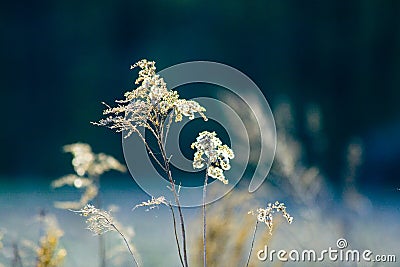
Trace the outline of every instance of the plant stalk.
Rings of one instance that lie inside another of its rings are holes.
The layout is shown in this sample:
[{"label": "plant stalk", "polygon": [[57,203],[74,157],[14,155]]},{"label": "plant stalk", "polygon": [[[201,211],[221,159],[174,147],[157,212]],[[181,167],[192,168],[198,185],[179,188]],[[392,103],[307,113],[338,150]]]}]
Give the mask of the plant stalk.
[{"label": "plant stalk", "polygon": [[23,267],[22,261],[19,251],[18,245],[15,242],[13,245],[13,259],[11,263],[11,266],[14,267]]},{"label": "plant stalk", "polygon": [[203,213],[203,266],[206,267],[207,265],[206,251],[207,247],[206,240],[206,191],[208,179],[208,174],[206,170],[206,172],[205,179],[203,189],[203,203],[202,207]]},{"label": "plant stalk", "polygon": [[171,190],[173,193],[176,205],[177,206],[180,220],[181,232],[182,232],[183,254],[184,266],[186,267],[190,266],[188,264],[187,250],[186,241],[186,234],[184,220],[183,214],[180,203],[178,193],[177,193],[175,185],[170,169],[169,161],[166,154],[165,148],[162,142],[162,138],[160,136],[156,136],[159,147],[165,164],[165,168],[168,179],[171,185]]},{"label": "plant stalk", "polygon": [[177,232],[177,227],[176,222],[175,213],[171,204],[168,205],[171,211],[172,217],[173,217],[173,221],[174,233],[177,246],[179,257],[180,261],[182,266],[185,267],[182,256],[180,245]]},{"label": "plant stalk", "polygon": [[137,267],[139,267],[138,261],[137,261],[131,248],[128,241],[127,240],[122,232],[120,231],[119,230],[114,224],[111,224],[112,227],[120,234],[124,241],[134,261]]},{"label": "plant stalk", "polygon": [[[99,235],[98,237],[99,247],[98,246],[99,252],[99,261],[100,259],[99,266],[102,267],[106,267],[106,254],[105,239],[103,235]],[[97,176],[93,176],[92,179],[94,183],[97,187],[99,191],[95,199],[96,205],[100,210],[102,207],[102,203],[100,195],[100,177],[96,175]]]},{"label": "plant stalk", "polygon": [[249,266],[251,256],[254,245],[255,238],[258,224],[259,222],[257,219],[256,222],[254,229],[252,238],[251,245],[247,261],[246,266],[247,267]]}]

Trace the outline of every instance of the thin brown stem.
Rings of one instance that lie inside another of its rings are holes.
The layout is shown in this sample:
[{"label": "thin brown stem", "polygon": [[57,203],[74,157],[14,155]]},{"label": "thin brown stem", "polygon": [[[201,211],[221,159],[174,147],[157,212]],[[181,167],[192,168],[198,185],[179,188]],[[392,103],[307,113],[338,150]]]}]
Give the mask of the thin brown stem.
[{"label": "thin brown stem", "polygon": [[23,267],[22,261],[19,251],[18,245],[15,242],[13,245],[13,259],[11,263],[11,266],[14,267]]},{"label": "thin brown stem", "polygon": [[206,236],[206,191],[208,179],[208,174],[206,170],[206,172],[205,179],[203,189],[203,206],[202,204],[203,212],[203,266],[206,267],[207,265],[207,260],[206,255],[207,255],[206,251],[207,247]]},{"label": "thin brown stem", "polygon": [[99,243],[99,255],[100,261],[99,265],[102,267],[106,267],[106,252],[104,236],[103,235],[99,235],[98,237]]},{"label": "thin brown stem", "polygon": [[142,140],[145,145],[147,150],[149,153],[160,167],[165,171],[167,170],[165,168],[161,163],[156,157],[147,143],[143,135],[138,131],[137,132],[137,133]]},{"label": "thin brown stem", "polygon": [[160,119],[159,122],[159,131],[161,139],[161,143],[165,144],[164,143],[164,128],[165,118],[167,117]]},{"label": "thin brown stem", "polygon": [[171,184],[172,189],[177,207],[178,207],[178,214],[179,212],[181,230],[182,234],[183,250],[185,266],[188,267],[187,249],[186,244],[186,236],[184,220],[183,214],[180,203],[179,198],[179,197],[176,191],[174,182],[172,178],[171,172],[169,169],[169,163],[166,165],[168,166],[167,169],[168,178]]},{"label": "thin brown stem", "polygon": [[256,222],[253,233],[252,238],[251,245],[247,261],[246,266],[247,267],[249,266],[251,256],[254,245],[255,238],[258,224],[259,222],[257,219]]},{"label": "thin brown stem", "polygon": [[[106,267],[106,253],[105,240],[104,236],[100,235],[98,236],[99,248],[98,246],[99,252],[99,261],[100,259],[99,266],[102,267]],[[100,195],[100,177],[97,175],[92,177],[92,180],[99,190],[98,194],[97,194],[95,199],[96,205],[100,210],[102,206],[102,203]]]},{"label": "thin brown stem", "polygon": [[163,159],[164,159],[166,171],[168,178],[169,181],[171,185],[171,192],[172,190],[174,196],[175,202],[177,206],[180,219],[180,223],[182,235],[183,251],[183,255],[185,266],[186,267],[188,267],[187,249],[186,244],[186,236],[184,220],[183,214],[180,203],[178,194],[177,193],[170,169],[169,161],[166,155],[166,152],[164,147],[162,144],[160,139],[158,138],[157,140],[160,148]]},{"label": "thin brown stem", "polygon": [[172,110],[170,116],[169,114],[169,119],[167,124],[166,126],[166,130],[163,144],[165,147],[166,143],[168,136],[170,127],[173,121],[173,118],[174,110]]},{"label": "thin brown stem", "polygon": [[170,208],[173,219],[174,234],[177,246],[179,257],[181,264],[183,267],[185,266],[183,260],[180,245],[177,232],[177,227],[176,222],[175,213],[171,204],[168,204],[169,208]]},{"label": "thin brown stem", "polygon": [[[149,129],[156,139],[164,162],[164,166],[163,170],[166,172],[169,181],[171,185],[171,190],[173,193],[176,205],[178,209],[179,216],[182,236],[183,250],[183,255],[184,267],[189,267],[188,262],[186,242],[186,234],[183,214],[180,203],[179,198],[172,175],[170,169],[169,159],[166,154],[165,146],[163,143],[163,139],[161,134],[163,133],[162,129],[165,122],[160,122],[157,117],[156,123],[152,121],[154,128],[150,126]],[[178,248],[180,251],[180,246]]]},{"label": "thin brown stem", "polygon": [[135,257],[133,252],[129,243],[122,232],[113,224],[110,225],[120,234],[120,235],[123,239],[133,259],[137,267],[141,266],[139,265],[137,260],[136,257]]}]

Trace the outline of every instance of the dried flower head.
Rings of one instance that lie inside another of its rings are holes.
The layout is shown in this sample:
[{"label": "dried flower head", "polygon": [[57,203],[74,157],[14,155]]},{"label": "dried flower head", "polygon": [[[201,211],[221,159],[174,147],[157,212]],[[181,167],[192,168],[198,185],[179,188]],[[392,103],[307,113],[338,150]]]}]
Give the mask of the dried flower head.
[{"label": "dried flower head", "polygon": [[103,115],[109,116],[93,124],[110,128],[120,132],[126,131],[125,138],[129,137],[134,132],[139,133],[137,127],[143,127],[149,129],[153,126],[157,127],[164,124],[166,118],[171,111],[171,117],[175,117],[176,122],[181,121],[183,116],[188,117],[193,120],[195,113],[199,113],[204,120],[208,120],[204,114],[205,108],[199,105],[197,102],[183,99],[179,99],[178,93],[172,90],[168,90],[167,86],[163,78],[156,74],[155,62],[144,59],[131,66],[131,70],[137,67],[141,69],[138,74],[139,76],[135,82],[138,87],[132,91],[124,93],[125,99],[121,100],[116,100],[117,106],[111,107],[104,103],[107,108],[103,111]]},{"label": "dried flower head", "polygon": [[76,188],[84,188],[88,186],[93,183],[91,179],[78,176],[78,175],[73,174],[69,174],[59,178],[60,179],[55,180],[51,183],[51,187],[55,188],[59,188],[66,185],[72,186]]},{"label": "dried flower head", "polygon": [[137,205],[133,208],[133,210],[139,207],[147,207],[146,211],[148,211],[157,207],[160,205],[166,205],[168,206],[169,204],[166,200],[164,196],[161,196],[157,198],[152,197],[151,200],[148,200]]},{"label": "dried flower head", "polygon": [[276,212],[281,212],[284,218],[286,218],[287,222],[290,224],[292,223],[293,219],[290,215],[286,210],[286,207],[284,203],[281,203],[277,201],[274,204],[268,203],[266,208],[258,208],[256,211],[252,210],[247,213],[253,215],[257,216],[257,220],[266,224],[270,230],[270,234],[272,234],[273,226],[273,214]]},{"label": "dried flower head", "polygon": [[202,168],[205,164],[207,168],[207,174],[211,177],[215,178],[221,181],[226,185],[229,181],[225,177],[223,171],[231,169],[230,163],[230,159],[234,159],[234,154],[232,150],[226,145],[222,145],[221,140],[217,137],[215,132],[202,131],[196,139],[196,141],[192,143],[191,148],[197,150],[194,155],[193,168],[198,169]]},{"label": "dried flower head", "polygon": [[91,149],[90,145],[83,143],[74,143],[63,147],[64,151],[72,153],[73,157],[72,164],[76,173],[80,176],[88,175],[89,176],[98,176],[108,171],[113,170],[124,172],[126,171],[126,167],[120,163],[114,157],[104,154],[105,153],[94,154]]},{"label": "dried flower head", "polygon": [[36,251],[36,257],[37,261],[35,266],[40,267],[52,267],[61,266],[68,252],[63,248],[59,248],[60,239],[63,235],[63,232],[59,226],[56,217],[53,215],[46,214],[45,211],[41,211],[39,215],[36,219],[42,224],[46,230],[44,235],[40,239],[39,246],[33,243],[29,245],[29,241],[25,242],[28,246]]},{"label": "dried flower head", "polygon": [[[130,240],[134,234],[133,229],[129,228],[125,228],[114,219],[109,212],[99,209],[92,205],[88,204],[83,208],[79,210],[75,211],[71,210],[72,211],[81,215],[81,216],[88,217],[86,221],[87,225],[88,225],[87,229],[88,229],[96,235],[100,235],[110,231],[116,231],[123,239],[134,261],[136,266],[139,266],[138,260],[134,254],[135,249],[133,245],[131,244]],[[119,249],[113,252],[117,252],[121,249]],[[122,231],[126,232],[125,235]]]},{"label": "dried flower head", "polygon": [[[94,199],[98,194],[98,186],[94,184],[91,179],[76,177],[72,177],[75,175],[68,175],[57,180],[52,183],[53,188],[62,187],[60,186],[66,185],[75,186],[75,187],[84,189],[83,193],[78,201],[57,201],[54,203],[55,207],[62,209],[79,209],[86,205],[90,201]],[[63,183],[67,181],[69,183]]]},{"label": "dried flower head", "polygon": [[106,232],[115,230],[114,220],[110,213],[106,211],[95,208],[95,206],[88,204],[85,207],[79,210],[73,212],[79,213],[81,216],[88,217],[86,221],[87,225],[88,225],[87,229],[88,229],[96,235],[100,235]]},{"label": "dried flower head", "polygon": [[80,209],[97,196],[98,192],[98,177],[105,172],[110,170],[114,170],[122,172],[126,172],[126,167],[113,157],[102,153],[97,154],[93,153],[90,145],[83,143],[74,143],[63,147],[64,151],[72,153],[73,157],[72,162],[76,174],[70,174],[55,180],[50,184],[54,188],[59,188],[66,185],[80,189],[84,189],[84,190],[79,201],[68,201],[56,202],[55,205],[57,208],[68,209]]},{"label": "dried flower head", "polygon": [[84,189],[83,193],[78,201],[58,201],[54,203],[55,207],[62,209],[79,209],[86,205],[90,201],[96,197],[98,193],[98,186],[94,183],[93,179],[81,177],[77,175],[73,174],[69,174],[55,180],[51,184],[52,188],[58,188],[62,187],[66,185],[74,187],[80,189]]},{"label": "dried flower head", "polygon": [[176,116],[175,117],[175,121],[178,122],[182,120],[182,115],[188,117],[192,120],[195,116],[195,113],[199,113],[203,118],[206,122],[208,120],[204,114],[205,110],[206,111],[204,107],[200,106],[200,104],[195,101],[191,100],[179,99],[174,104]]},{"label": "dried flower head", "polygon": [[37,250],[37,262],[36,267],[52,267],[61,266],[67,254],[67,252],[64,248],[58,249],[59,237],[60,239],[59,233],[49,230],[46,235],[42,237],[40,241],[40,245]]}]

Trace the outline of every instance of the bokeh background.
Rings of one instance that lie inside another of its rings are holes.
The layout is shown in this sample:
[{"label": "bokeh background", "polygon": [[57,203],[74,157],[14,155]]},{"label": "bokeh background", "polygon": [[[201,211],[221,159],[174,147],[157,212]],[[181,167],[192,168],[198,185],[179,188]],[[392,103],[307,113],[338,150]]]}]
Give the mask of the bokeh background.
[{"label": "bokeh background", "polygon": [[[0,207],[5,207],[0,218],[0,227],[5,227],[5,216],[16,217],[12,204],[26,206],[28,197],[45,198],[50,181],[71,171],[70,156],[61,152],[62,145],[79,141],[91,144],[95,151],[111,154],[123,162],[121,139],[107,130],[88,124],[101,118],[102,101],[110,103],[132,87],[137,73],[128,69],[131,64],[142,58],[155,60],[159,69],[186,61],[205,60],[220,62],[238,69],[250,77],[262,90],[277,118],[278,136],[289,135],[302,150],[296,159],[304,166],[316,166],[332,202],[344,203],[349,190],[369,203],[367,216],[373,216],[374,203],[379,203],[399,216],[400,157],[400,1],[209,1],[166,1],[2,1],[0,5],[0,53],[1,65],[0,78],[3,126],[0,135],[2,153],[0,163],[1,200]],[[119,184],[109,181],[106,188],[126,189],[126,184],[135,189],[134,181],[127,176],[118,176]],[[38,205],[31,209],[32,213],[39,211]]]}]

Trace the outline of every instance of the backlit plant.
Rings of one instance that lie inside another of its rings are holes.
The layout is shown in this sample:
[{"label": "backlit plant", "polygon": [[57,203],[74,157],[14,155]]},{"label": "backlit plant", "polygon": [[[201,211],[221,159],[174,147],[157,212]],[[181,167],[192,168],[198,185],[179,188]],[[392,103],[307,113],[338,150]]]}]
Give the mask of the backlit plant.
[{"label": "backlit plant", "polygon": [[[128,138],[133,134],[137,134],[144,144],[149,154],[157,165],[164,171],[170,184],[169,188],[172,192],[179,216],[181,243],[177,229],[177,221],[173,205],[163,196],[153,197],[149,200],[137,205],[133,208],[144,207],[151,209],[160,205],[167,205],[170,209],[173,221],[175,239],[181,265],[185,267],[189,267],[188,258],[185,222],[180,202],[179,190],[171,171],[170,161],[171,155],[167,155],[166,148],[166,142],[171,124],[182,121],[184,116],[194,120],[197,112],[206,122],[205,108],[195,101],[180,98],[177,91],[169,90],[163,78],[156,74],[155,62],[143,59],[131,66],[131,69],[140,68],[139,74],[135,82],[136,88],[124,94],[124,99],[114,101],[118,104],[114,107],[103,103],[107,107],[103,112],[105,118],[93,123],[94,125],[107,127],[123,134],[124,138]],[[215,132],[202,131],[190,147],[197,150],[194,154],[193,169],[199,169],[206,167],[202,198],[203,222],[203,267],[207,266],[206,246],[206,191],[209,177],[217,179],[224,184],[228,184],[228,180],[223,173],[231,168],[230,160],[234,158],[234,152],[218,138]],[[143,130],[150,132],[157,142],[157,149],[152,148],[143,134]],[[113,229],[108,223],[107,229]]]}]

